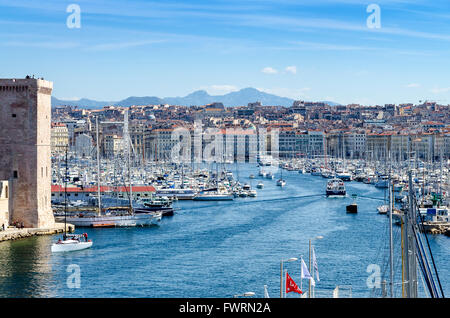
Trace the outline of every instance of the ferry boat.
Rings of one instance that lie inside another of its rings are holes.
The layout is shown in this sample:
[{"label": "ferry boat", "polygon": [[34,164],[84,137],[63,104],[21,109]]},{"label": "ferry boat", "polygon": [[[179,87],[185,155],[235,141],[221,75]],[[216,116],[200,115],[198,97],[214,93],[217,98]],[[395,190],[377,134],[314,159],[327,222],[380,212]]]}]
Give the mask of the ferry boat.
[{"label": "ferry boat", "polygon": [[326,196],[346,196],[346,191],[344,183],[341,179],[335,178],[334,178],[327,182],[326,192]]}]

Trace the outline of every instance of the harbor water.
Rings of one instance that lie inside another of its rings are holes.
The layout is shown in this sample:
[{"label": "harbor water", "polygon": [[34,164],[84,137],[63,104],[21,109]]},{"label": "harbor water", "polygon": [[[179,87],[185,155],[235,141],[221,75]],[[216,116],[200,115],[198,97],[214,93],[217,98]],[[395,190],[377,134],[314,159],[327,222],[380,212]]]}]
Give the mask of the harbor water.
[{"label": "harbor water", "polygon": [[[382,278],[389,281],[388,258],[388,217],[377,213],[377,206],[383,204],[384,190],[365,183],[346,182],[347,198],[326,198],[324,194],[327,180],[319,176],[304,175],[294,171],[283,171],[283,178],[287,182],[285,187],[276,186],[278,172],[273,180],[258,177],[258,169],[255,164],[241,164],[238,171],[231,164],[230,168],[242,183],[250,183],[254,190],[259,181],[264,181],[264,188],[259,190],[256,198],[236,198],[232,201],[213,202],[179,201],[173,205],[177,209],[174,217],[164,217],[159,226],[138,228],[77,229],[77,233],[86,232],[94,243],[92,248],[71,253],[51,254],[50,247],[60,236],[43,236],[0,243],[0,297],[170,297],[229,297],[251,291],[263,298],[265,284],[271,297],[280,297],[280,261],[295,257],[309,262],[309,240],[320,236],[324,238],[313,240],[320,276],[315,289],[316,297],[332,297],[335,286],[341,286],[340,297],[380,297],[381,290],[373,286],[371,263],[379,267]],[[450,237],[427,234],[444,292],[450,296]],[[395,259],[395,297],[401,297],[400,226],[394,226]],[[284,262],[284,267],[300,287],[300,261]],[[357,194],[358,214],[346,214],[346,205],[353,202],[351,194]],[[419,280],[419,295],[426,297],[423,286]],[[308,291],[308,282],[303,279],[302,290]],[[79,268],[80,280],[73,279]],[[287,297],[300,297],[291,292]],[[249,174],[254,174],[257,178],[249,179]]]}]

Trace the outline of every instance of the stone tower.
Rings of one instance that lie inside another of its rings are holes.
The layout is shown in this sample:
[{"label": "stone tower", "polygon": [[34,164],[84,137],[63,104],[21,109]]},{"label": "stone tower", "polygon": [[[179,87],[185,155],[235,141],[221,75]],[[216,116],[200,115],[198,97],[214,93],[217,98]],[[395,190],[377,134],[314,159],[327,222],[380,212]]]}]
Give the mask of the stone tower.
[{"label": "stone tower", "polygon": [[0,79],[0,180],[9,180],[11,194],[9,206],[10,216],[10,223],[22,221],[25,227],[49,228],[55,224],[51,206],[51,142],[50,138],[51,132],[51,96],[53,83],[42,79],[36,79],[28,77],[24,79]]}]

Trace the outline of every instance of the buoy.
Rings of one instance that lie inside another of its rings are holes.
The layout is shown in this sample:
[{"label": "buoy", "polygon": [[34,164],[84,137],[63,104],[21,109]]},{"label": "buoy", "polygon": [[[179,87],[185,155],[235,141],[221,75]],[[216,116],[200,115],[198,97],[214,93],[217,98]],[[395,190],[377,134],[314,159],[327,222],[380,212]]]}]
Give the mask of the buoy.
[{"label": "buoy", "polygon": [[352,204],[346,206],[346,212],[349,213],[357,213],[357,205],[356,203],[352,203]]}]

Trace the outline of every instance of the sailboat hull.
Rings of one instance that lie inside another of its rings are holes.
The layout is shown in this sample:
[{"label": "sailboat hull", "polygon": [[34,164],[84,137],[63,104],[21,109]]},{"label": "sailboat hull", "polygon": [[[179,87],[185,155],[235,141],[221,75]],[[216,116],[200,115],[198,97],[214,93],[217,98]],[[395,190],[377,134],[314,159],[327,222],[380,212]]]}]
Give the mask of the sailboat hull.
[{"label": "sailboat hull", "polygon": [[81,250],[86,249],[91,247],[93,243],[91,242],[81,242],[75,241],[69,240],[71,241],[64,241],[61,243],[56,243],[52,244],[51,249],[52,252],[67,252]]},{"label": "sailboat hull", "polygon": [[112,216],[86,217],[68,217],[66,222],[73,224],[78,227],[127,227],[144,226],[148,226],[157,224],[161,219],[161,214],[156,215],[154,214],[139,213],[134,215]]}]

